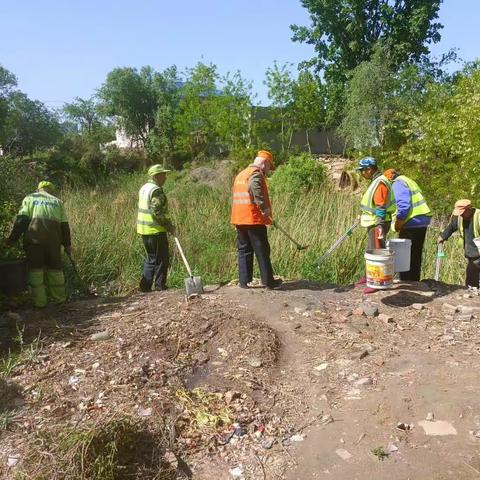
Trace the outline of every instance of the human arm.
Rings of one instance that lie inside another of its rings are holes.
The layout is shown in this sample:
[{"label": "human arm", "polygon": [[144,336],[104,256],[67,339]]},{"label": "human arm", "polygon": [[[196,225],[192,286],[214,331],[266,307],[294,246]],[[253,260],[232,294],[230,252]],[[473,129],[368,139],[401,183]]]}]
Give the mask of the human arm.
[{"label": "human arm", "polygon": [[445,229],[440,235],[437,240],[437,243],[444,243],[442,242],[448,240],[453,233],[458,230],[458,217],[456,216],[452,216],[450,223],[448,225]]},{"label": "human arm", "polygon": [[249,192],[252,197],[254,202],[259,208],[261,212],[264,217],[270,218],[272,213],[270,209],[267,205],[263,186],[263,182],[264,182],[262,173],[259,171],[255,171],[250,177],[248,186]]},{"label": "human arm", "polygon": [[396,215],[395,228],[396,231],[400,231],[403,226],[408,215],[411,210],[412,206],[411,198],[411,194],[410,190],[406,184],[400,180],[398,180],[393,183],[392,187],[396,205],[397,209]]},{"label": "human arm", "polygon": [[26,232],[30,224],[32,216],[32,205],[28,196],[23,201],[19,212],[16,218],[11,232],[7,240],[7,244],[11,245],[18,241],[21,236]]},{"label": "human arm", "polygon": [[157,188],[152,194],[151,203],[151,207],[153,215],[155,219],[159,224],[167,229],[167,231],[174,235],[175,233],[175,228],[173,224],[169,215],[167,198],[162,188]]},{"label": "human arm", "polygon": [[374,193],[373,197],[373,201],[375,208],[375,225],[384,225],[388,222],[386,222],[387,209],[389,197],[389,188],[382,182],[380,182],[377,187]]}]

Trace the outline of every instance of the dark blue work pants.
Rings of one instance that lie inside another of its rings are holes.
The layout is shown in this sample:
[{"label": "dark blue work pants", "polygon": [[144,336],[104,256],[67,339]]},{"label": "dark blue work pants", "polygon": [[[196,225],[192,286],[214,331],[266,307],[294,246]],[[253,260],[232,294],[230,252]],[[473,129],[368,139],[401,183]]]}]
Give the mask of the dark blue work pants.
[{"label": "dark blue work pants", "polygon": [[162,290],[166,288],[166,283],[169,264],[169,246],[166,232],[162,232],[154,235],[143,235],[142,238],[146,253],[142,278],[140,282],[140,289],[143,291],[150,291],[154,283],[155,289]]},{"label": "dark blue work pants", "polygon": [[253,260],[255,254],[260,270],[262,284],[266,286],[272,286],[274,281],[272,264],[270,258],[270,246],[268,240],[267,227],[263,225],[236,225],[237,233],[238,260],[239,272],[239,281],[242,286],[252,281],[253,273]]}]

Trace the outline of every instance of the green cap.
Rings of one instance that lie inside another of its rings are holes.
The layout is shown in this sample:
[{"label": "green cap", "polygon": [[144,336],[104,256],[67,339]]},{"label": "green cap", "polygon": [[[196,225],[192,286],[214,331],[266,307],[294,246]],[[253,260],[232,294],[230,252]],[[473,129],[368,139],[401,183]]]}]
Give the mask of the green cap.
[{"label": "green cap", "polygon": [[170,172],[170,170],[166,169],[161,165],[159,164],[154,164],[156,165],[152,165],[148,170],[148,175],[151,177],[157,174],[166,173]]},{"label": "green cap", "polygon": [[55,190],[54,184],[49,181],[41,181],[38,185],[37,189],[39,190],[42,189]]}]

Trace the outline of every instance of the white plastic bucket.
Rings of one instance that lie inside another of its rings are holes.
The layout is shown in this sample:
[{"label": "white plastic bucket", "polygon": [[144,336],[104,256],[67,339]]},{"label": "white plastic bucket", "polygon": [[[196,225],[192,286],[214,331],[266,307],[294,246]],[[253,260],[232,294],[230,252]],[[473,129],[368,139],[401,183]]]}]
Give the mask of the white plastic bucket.
[{"label": "white plastic bucket", "polygon": [[367,250],[364,256],[366,263],[366,273],[367,287],[378,289],[387,289],[393,287],[394,269],[394,265],[395,253],[387,249],[376,249],[374,250]]},{"label": "white plastic bucket", "polygon": [[395,253],[395,263],[394,267],[395,273],[402,272],[406,272],[410,271],[411,257],[411,243],[412,243],[410,239],[390,239],[387,243],[387,248],[391,251]]}]

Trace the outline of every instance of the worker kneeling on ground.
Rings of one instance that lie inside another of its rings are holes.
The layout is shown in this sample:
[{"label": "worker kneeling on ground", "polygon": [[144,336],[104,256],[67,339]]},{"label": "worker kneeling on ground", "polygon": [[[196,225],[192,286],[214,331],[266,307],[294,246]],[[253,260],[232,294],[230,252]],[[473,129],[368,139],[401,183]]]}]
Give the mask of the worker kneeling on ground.
[{"label": "worker kneeling on ground", "polygon": [[383,173],[387,179],[391,181],[396,208],[396,212],[392,220],[392,224],[393,230],[399,233],[399,239],[411,239],[411,257],[410,270],[407,272],[400,272],[400,279],[406,281],[420,281],[423,247],[428,227],[431,221],[432,214],[424,198],[421,190],[417,183],[413,180],[404,175],[401,175],[393,169],[389,169]]},{"label": "worker kneeling on ground", "polygon": [[29,271],[29,281],[34,306],[40,308],[47,306],[47,293],[53,303],[60,304],[66,301],[65,279],[62,267],[61,250],[62,244],[67,254],[71,255],[71,239],[70,230],[63,204],[60,199],[53,195],[54,187],[52,183],[47,181],[43,181],[39,183],[37,192],[31,194],[25,197],[20,210],[17,216],[11,233],[7,241],[8,244],[14,244],[23,234],[23,243],[26,254],[27,264]]},{"label": "worker kneeling on ground", "polygon": [[456,202],[455,204],[450,223],[437,239],[437,243],[440,244],[447,240],[456,231],[458,231],[463,242],[465,256],[468,262],[466,269],[466,286],[479,288],[480,272],[480,252],[475,244],[474,239],[480,237],[480,211],[472,206],[471,201],[467,199],[463,199]]},{"label": "worker kneeling on ground", "polygon": [[[371,157],[365,157],[359,161],[357,169],[365,179],[372,181],[362,198],[360,207],[361,211],[360,221],[360,225],[367,229],[368,235],[367,250],[380,249],[385,248],[386,242],[386,236],[391,224],[392,215],[395,210],[395,205],[391,183],[388,178],[381,174],[378,168],[376,160]],[[362,277],[356,284],[358,286],[366,284],[366,277]],[[373,293],[377,290],[369,287],[364,289],[364,293]]]},{"label": "worker kneeling on ground", "polygon": [[150,167],[148,171],[149,181],[139,190],[137,225],[137,233],[141,235],[146,254],[140,288],[141,292],[150,292],[154,284],[155,290],[167,290],[166,282],[169,264],[169,249],[167,232],[175,236],[175,229],[169,216],[167,199],[162,187],[166,179],[166,174],[170,171],[157,164]]},{"label": "worker kneeling on ground", "polygon": [[266,176],[273,170],[273,157],[270,152],[262,150],[257,153],[254,162],[236,176],[233,187],[233,199],[231,217],[231,223],[236,226],[237,234],[239,277],[240,287],[247,288],[253,277],[253,255],[255,254],[258,262],[263,285],[269,288],[276,288],[283,282],[279,279],[274,279],[272,266],[270,258],[270,249],[266,226],[272,224],[272,212],[266,180]]}]

